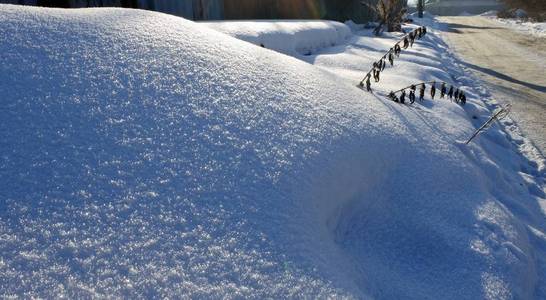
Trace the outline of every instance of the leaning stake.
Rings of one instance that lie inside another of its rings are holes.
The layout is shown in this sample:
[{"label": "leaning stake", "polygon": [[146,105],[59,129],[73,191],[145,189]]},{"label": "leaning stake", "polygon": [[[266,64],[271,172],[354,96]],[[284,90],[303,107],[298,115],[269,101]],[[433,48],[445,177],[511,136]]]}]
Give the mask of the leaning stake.
[{"label": "leaning stake", "polygon": [[500,120],[504,118],[510,113],[511,109],[511,104],[507,104],[507,105],[503,107],[498,111],[485,123],[473,134],[469,140],[465,142],[465,145],[467,145],[476,137],[482,132],[486,130],[495,120]]}]

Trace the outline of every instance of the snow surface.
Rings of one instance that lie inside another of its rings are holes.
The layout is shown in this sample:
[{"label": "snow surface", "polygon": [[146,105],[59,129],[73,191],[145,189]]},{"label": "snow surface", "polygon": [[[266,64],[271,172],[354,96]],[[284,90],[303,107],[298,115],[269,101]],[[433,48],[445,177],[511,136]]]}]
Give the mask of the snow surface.
[{"label": "snow surface", "polygon": [[546,22],[537,22],[527,21],[519,19],[513,19],[493,18],[498,21],[515,29],[526,33],[541,37],[546,37]]},{"label": "snow surface", "polygon": [[495,10],[491,10],[486,12],[485,12],[481,14],[480,15],[480,16],[495,17],[498,15],[499,11]]},{"label": "snow surface", "polygon": [[480,15],[495,20],[515,30],[522,32],[540,37],[546,37],[546,22],[535,22],[524,19],[518,18],[498,18],[495,10],[484,14]]},{"label": "snow surface", "polygon": [[479,101],[488,92],[466,85],[471,102],[464,108],[447,101],[430,101],[410,107],[382,100],[386,91],[419,80],[439,79],[467,84],[473,81],[459,69],[440,38],[432,32],[398,60],[394,68],[386,70],[374,95],[354,87],[375,59],[391,46],[396,35],[378,38],[365,31],[355,33],[346,44],[331,47],[299,60],[213,31],[202,24],[158,13],[119,9],[62,10],[0,5],[0,113],[0,297],[145,297],[258,298],[331,297],[403,299],[528,299],[545,297],[546,236],[543,162],[514,154],[527,144],[523,138],[497,125],[468,147],[458,143],[489,117],[491,104]]},{"label": "snow surface", "polygon": [[224,22],[220,21],[199,23],[208,27],[235,37],[239,39],[283,53],[294,56],[298,55],[308,55],[320,49],[330,47],[335,45],[344,44],[346,40],[351,34],[351,29],[345,24],[333,21],[299,20],[265,21],[257,20],[251,20],[247,21],[236,21]]}]

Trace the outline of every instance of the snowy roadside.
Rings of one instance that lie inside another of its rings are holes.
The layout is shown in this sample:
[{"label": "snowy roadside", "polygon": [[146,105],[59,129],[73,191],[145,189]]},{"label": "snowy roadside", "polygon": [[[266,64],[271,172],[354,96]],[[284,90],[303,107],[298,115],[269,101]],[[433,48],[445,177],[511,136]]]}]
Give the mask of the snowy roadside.
[{"label": "snowy roadside", "polygon": [[[537,219],[542,225],[546,214],[546,163],[544,158],[528,138],[522,135],[519,129],[509,117],[497,122],[486,132],[480,135],[474,142],[467,146],[462,143],[498,109],[499,105],[478,80],[462,65],[443,40],[440,34],[445,28],[433,18],[429,17],[421,20],[416,19],[419,24],[427,26],[432,33],[409,49],[404,51],[393,68],[389,67],[383,72],[381,82],[373,86],[376,99],[388,107],[401,106],[386,99],[389,91],[397,90],[415,83],[432,81],[443,82],[460,87],[469,95],[469,103],[462,107],[448,100],[429,100],[402,108],[412,111],[412,115],[408,118],[409,123],[425,122],[437,135],[445,137],[453,142],[483,173],[483,179],[490,188],[491,195],[500,200],[501,208],[491,203],[483,207],[485,224],[476,225],[484,240],[475,242],[474,249],[496,256],[503,255],[492,250],[500,242],[488,226],[498,222],[493,214],[505,210],[509,214],[518,218],[518,225],[531,235],[529,249],[536,249],[540,252],[544,251],[546,241],[542,232],[535,229]],[[298,58],[343,78],[353,84],[358,83],[373,64],[402,36],[398,33],[386,34],[381,37],[374,37],[370,30],[356,30],[346,44],[339,45],[319,50],[315,53],[306,56],[294,55]],[[343,226],[353,226],[351,222],[345,221],[337,230],[339,239],[354,254],[367,249],[359,233]],[[483,281],[492,288],[486,298],[502,299],[509,294],[508,290],[503,290],[501,278],[484,276]],[[542,287],[546,286],[546,261],[541,259],[536,267],[539,273],[537,286]],[[349,220],[360,217],[351,213],[338,216],[339,220]],[[524,187],[515,195],[509,192],[514,184]],[[403,27],[409,32],[419,26],[415,24]],[[529,219],[527,211],[532,211],[538,216]],[[233,36],[237,37],[237,28],[231,28]],[[526,212],[520,211],[521,206],[527,207]],[[545,294],[543,290],[535,293]],[[533,281],[526,277],[527,282]]]},{"label": "snowy roadside", "polygon": [[[448,101],[429,101],[423,105],[419,104],[412,109],[441,135],[451,137],[474,163],[482,169],[492,189],[491,193],[521,221],[521,226],[526,227],[531,236],[531,247],[544,251],[546,243],[543,233],[537,232],[532,221],[526,222],[528,215],[519,211],[519,207],[527,205],[544,219],[546,215],[546,159],[508,116],[497,123],[475,141],[476,145],[465,146],[461,142],[465,140],[474,129],[482,125],[500,106],[483,86],[459,60],[442,38],[441,33],[446,29],[432,17],[421,19],[414,18],[418,24],[429,27],[432,34],[408,51],[403,53],[398,65],[391,71],[384,72],[377,94],[381,96],[381,101],[385,101],[388,91],[395,90],[416,82],[427,81],[445,82],[461,87],[469,95],[470,101],[466,106],[460,107]],[[369,66],[399,38],[400,34],[392,34],[391,39],[379,39],[371,36],[369,31],[355,32],[355,36],[347,46],[325,50],[314,57],[303,58],[307,61],[355,82],[361,78],[356,74],[362,74],[362,65]],[[534,297],[542,297],[546,283],[546,260],[539,259],[538,267],[539,277],[538,288]],[[539,36],[544,36],[544,24],[532,24],[520,24],[520,30],[525,30]],[[527,187],[517,198],[509,196],[508,187],[516,182]],[[487,297],[504,298],[502,289],[493,289]],[[405,27],[408,32],[417,26],[409,25]],[[480,248],[484,245],[479,243],[475,248]]]},{"label": "snowy roadside", "polygon": [[517,31],[532,35],[539,37],[546,37],[546,22],[537,22],[527,21],[522,19],[512,18],[500,18],[494,15],[488,14],[483,14],[482,16],[486,17],[492,20],[494,20],[511,28]]},{"label": "snowy roadside", "polygon": [[[395,43],[403,35],[396,33],[385,33],[383,37],[375,37],[370,30],[360,29],[352,24],[344,24],[332,21],[247,21],[243,22],[219,21],[217,22],[203,22],[206,26],[232,36],[258,45],[267,39],[268,48],[300,59],[347,79],[350,83],[358,83],[373,63]],[[427,18],[421,20],[414,18],[420,24],[436,29],[436,34],[429,39],[404,52],[392,72],[387,70],[378,86],[378,94],[385,98],[389,91],[398,89],[415,83],[432,81],[443,82],[459,87],[470,92],[474,104],[467,107],[467,118],[476,118],[472,113],[479,111],[485,115],[477,121],[472,121],[475,126],[498,107],[498,103],[491,99],[490,93],[472,76],[470,71],[465,69],[442,39],[440,34],[444,26],[427,14]],[[545,160],[530,142],[518,132],[517,127],[507,118],[503,123],[517,142],[517,150],[536,163],[540,174],[545,171]],[[436,114],[443,118],[445,110],[453,110],[451,103],[447,107],[439,101]],[[439,120],[437,125],[459,123],[455,118],[446,121]],[[408,32],[418,27],[417,25],[407,25],[403,28]],[[309,51],[299,51],[295,49],[313,49]],[[462,131],[460,133],[459,140],[463,139]]]}]

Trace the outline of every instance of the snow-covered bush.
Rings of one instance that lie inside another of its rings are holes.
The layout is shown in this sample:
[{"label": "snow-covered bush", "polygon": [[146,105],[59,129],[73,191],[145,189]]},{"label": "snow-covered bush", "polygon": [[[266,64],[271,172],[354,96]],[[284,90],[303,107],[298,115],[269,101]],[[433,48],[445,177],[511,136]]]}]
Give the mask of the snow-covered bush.
[{"label": "snow-covered bush", "polygon": [[504,18],[527,18],[529,17],[539,22],[546,21],[545,17],[546,9],[546,1],[542,0],[503,0],[506,6],[506,9],[500,11],[497,17]]}]

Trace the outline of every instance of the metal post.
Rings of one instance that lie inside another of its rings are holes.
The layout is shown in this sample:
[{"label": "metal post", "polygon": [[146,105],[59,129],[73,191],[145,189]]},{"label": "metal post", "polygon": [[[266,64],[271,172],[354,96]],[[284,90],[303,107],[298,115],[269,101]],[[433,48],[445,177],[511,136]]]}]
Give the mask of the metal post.
[{"label": "metal post", "polygon": [[472,136],[465,142],[465,145],[467,145],[476,137],[482,132],[489,128],[493,123],[494,121],[503,119],[504,118],[510,113],[512,106],[511,104],[508,104],[503,107],[502,107],[489,118],[488,121],[483,124],[480,128],[476,130]]}]

